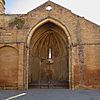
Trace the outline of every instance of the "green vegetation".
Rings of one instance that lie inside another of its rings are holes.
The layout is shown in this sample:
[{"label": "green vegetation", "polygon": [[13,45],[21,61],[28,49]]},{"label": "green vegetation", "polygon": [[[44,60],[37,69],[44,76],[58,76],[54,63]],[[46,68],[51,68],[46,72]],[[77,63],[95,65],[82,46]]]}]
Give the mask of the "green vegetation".
[{"label": "green vegetation", "polygon": [[9,26],[13,28],[15,25],[17,29],[22,29],[25,23],[25,20],[24,19],[15,17],[15,18],[11,23],[10,21]]}]

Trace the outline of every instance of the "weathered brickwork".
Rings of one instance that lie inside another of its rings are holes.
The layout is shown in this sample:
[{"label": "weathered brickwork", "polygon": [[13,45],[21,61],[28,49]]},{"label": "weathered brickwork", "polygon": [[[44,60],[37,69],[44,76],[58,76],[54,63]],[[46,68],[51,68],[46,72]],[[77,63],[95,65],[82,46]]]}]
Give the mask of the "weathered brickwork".
[{"label": "weathered brickwork", "polygon": [[[26,14],[11,15],[9,14],[0,15],[0,87],[4,89],[27,89],[28,87],[28,72],[29,62],[30,57],[29,54],[31,46],[29,44],[31,41],[31,44],[34,43],[35,39],[31,40],[32,37],[35,32],[38,28],[39,27],[44,24],[50,22],[61,27],[67,37],[69,43],[68,47],[69,47],[69,65],[69,81],[70,87],[68,88],[75,89],[81,88],[90,89],[100,89],[100,38],[100,26],[93,23],[89,21],[84,18],[74,14],[69,10],[58,5],[50,1],[49,1],[31,11]],[[52,7],[52,11],[47,11],[46,8],[48,5]],[[46,29],[43,29],[39,32],[42,32]],[[36,35],[36,38],[38,38],[38,35]],[[61,35],[63,39],[63,37],[65,35]],[[2,0],[0,2],[1,3]]]}]

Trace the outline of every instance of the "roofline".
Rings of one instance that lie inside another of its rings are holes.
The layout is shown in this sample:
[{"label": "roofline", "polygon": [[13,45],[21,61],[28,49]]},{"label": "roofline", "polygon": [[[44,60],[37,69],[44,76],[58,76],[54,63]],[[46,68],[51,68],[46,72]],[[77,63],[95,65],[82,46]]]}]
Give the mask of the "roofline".
[{"label": "roofline", "polygon": [[4,4],[5,6],[5,0],[2,0]]}]

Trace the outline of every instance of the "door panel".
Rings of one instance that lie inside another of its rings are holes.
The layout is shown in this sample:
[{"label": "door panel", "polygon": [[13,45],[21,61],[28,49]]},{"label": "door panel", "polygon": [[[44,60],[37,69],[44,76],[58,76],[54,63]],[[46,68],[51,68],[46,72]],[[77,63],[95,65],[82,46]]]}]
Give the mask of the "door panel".
[{"label": "door panel", "polygon": [[34,60],[34,64],[31,70],[32,72],[30,84],[32,86],[35,88],[37,87],[44,88],[58,88],[56,87],[61,88],[68,88],[69,83],[68,82],[69,78],[69,74],[68,70],[69,72],[67,65],[68,67],[68,62],[65,60],[67,60],[67,56],[63,56],[65,57],[59,57],[55,59],[52,59],[50,63],[50,61],[47,60],[49,59],[38,58],[38,57],[36,58],[35,56]]}]

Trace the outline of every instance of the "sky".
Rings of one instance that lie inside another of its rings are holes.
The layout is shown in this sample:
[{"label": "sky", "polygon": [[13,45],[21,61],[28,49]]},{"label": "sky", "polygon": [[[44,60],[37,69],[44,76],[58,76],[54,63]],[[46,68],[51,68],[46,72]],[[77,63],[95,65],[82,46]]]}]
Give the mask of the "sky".
[{"label": "sky", "polygon": [[[99,12],[100,8],[100,0],[50,0],[70,10],[74,13],[82,17],[84,17],[89,20],[99,25],[100,25],[100,10]],[[9,14],[25,14],[31,10],[32,10],[42,4],[46,2],[47,1],[49,0],[5,0],[6,4],[5,9],[6,7],[6,13]]]}]

